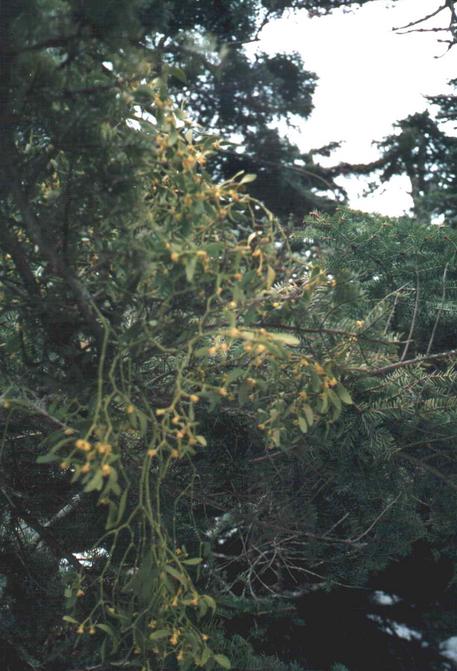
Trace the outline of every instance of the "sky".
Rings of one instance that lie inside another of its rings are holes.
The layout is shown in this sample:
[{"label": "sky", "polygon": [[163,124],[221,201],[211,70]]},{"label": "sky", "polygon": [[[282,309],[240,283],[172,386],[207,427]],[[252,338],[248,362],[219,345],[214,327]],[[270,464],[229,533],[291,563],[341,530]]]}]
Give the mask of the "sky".
[{"label": "sky", "polygon": [[[359,163],[371,161],[378,156],[372,140],[379,140],[393,131],[392,124],[410,114],[424,110],[429,106],[424,96],[448,91],[447,81],[457,77],[457,47],[445,54],[447,47],[437,41],[439,33],[415,33],[401,35],[392,31],[392,27],[402,26],[435,10],[441,0],[375,0],[349,14],[340,9],[327,17],[309,18],[305,11],[291,12],[282,19],[271,23],[262,31],[260,42],[251,48],[273,53],[296,51],[302,56],[306,68],[317,73],[319,80],[313,101],[315,108],[310,118],[298,130],[287,130],[288,136],[304,150],[322,146],[335,140],[344,142],[341,149],[332,154],[329,164],[345,161]],[[348,191],[351,207],[396,216],[401,215],[411,207],[412,201],[408,194],[409,184],[408,179],[397,177],[388,186],[365,198],[361,197],[368,180],[355,178],[340,181]],[[427,26],[443,26],[448,17],[444,12],[440,17],[430,21]],[[446,129],[457,134],[457,130]]]}]

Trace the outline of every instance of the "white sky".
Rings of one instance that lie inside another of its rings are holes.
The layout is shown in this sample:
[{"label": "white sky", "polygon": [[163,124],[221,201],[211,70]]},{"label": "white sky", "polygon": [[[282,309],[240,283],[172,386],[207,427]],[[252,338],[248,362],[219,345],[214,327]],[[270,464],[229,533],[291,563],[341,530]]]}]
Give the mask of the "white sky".
[{"label": "white sky", "polygon": [[[314,99],[315,110],[309,120],[297,131],[288,131],[288,136],[304,150],[321,146],[333,140],[344,141],[342,148],[333,154],[329,164],[344,161],[357,163],[367,162],[377,157],[376,149],[372,145],[373,140],[381,139],[392,131],[392,124],[410,114],[423,110],[428,106],[424,96],[446,92],[448,79],[457,78],[457,46],[441,58],[434,58],[443,55],[447,47],[437,42],[438,33],[417,33],[401,35],[392,32],[392,26],[402,26],[435,10],[441,0],[397,0],[393,3],[386,0],[375,0],[350,14],[340,10],[327,17],[310,19],[305,11],[295,12],[269,25],[262,31],[259,49],[269,52],[296,51],[302,56],[306,68],[317,73],[319,80]],[[367,182],[356,178],[342,181],[349,192],[351,207],[395,216],[404,213],[411,205],[408,180],[400,178],[391,181],[384,191],[379,190],[367,199],[360,196]],[[429,22],[429,26],[444,25],[449,16],[443,12],[441,16]]]}]

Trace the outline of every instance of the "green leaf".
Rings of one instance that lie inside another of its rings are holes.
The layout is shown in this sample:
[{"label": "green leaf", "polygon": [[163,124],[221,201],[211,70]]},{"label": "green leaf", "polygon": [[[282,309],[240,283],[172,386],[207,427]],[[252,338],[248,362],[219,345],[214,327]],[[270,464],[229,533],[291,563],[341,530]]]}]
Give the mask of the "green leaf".
[{"label": "green leaf", "polygon": [[166,565],[165,569],[169,575],[170,575],[180,582],[180,583],[184,585],[186,584],[186,580],[185,576],[176,569],[170,565]]},{"label": "green leaf", "polygon": [[38,456],[37,460],[35,461],[39,464],[44,464],[59,461],[60,459],[59,455],[48,453],[47,454]]},{"label": "green leaf", "polygon": [[121,520],[125,510],[128,496],[128,489],[126,489],[123,493],[120,500],[118,510],[117,521],[118,525]]},{"label": "green leaf", "polygon": [[96,627],[107,634],[113,638],[115,638],[115,634],[113,630],[108,624],[104,623],[101,623],[96,625]]},{"label": "green leaf", "polygon": [[246,173],[242,178],[239,183],[240,185],[250,183],[256,180],[257,178],[257,176],[256,175],[251,173]]},{"label": "green leaf", "polygon": [[339,397],[332,389],[328,389],[327,393],[330,401],[335,408],[339,411],[341,411],[342,407],[342,405],[341,401]]},{"label": "green leaf", "polygon": [[78,624],[78,621],[74,618],[68,615],[64,615],[62,619],[64,621],[73,624]]},{"label": "green leaf", "polygon": [[89,492],[96,490],[101,490],[101,489],[103,485],[103,476],[101,472],[99,470],[94,476],[88,483],[84,488],[84,492],[88,493]]},{"label": "green leaf", "polygon": [[213,597],[212,597],[208,595],[204,595],[202,598],[210,608],[214,611],[216,610],[216,602]]},{"label": "green leaf", "polygon": [[201,666],[205,666],[205,665],[211,656],[211,650],[207,647],[205,647],[201,655],[198,660],[198,665]]},{"label": "green leaf", "polygon": [[308,426],[307,422],[305,418],[299,415],[298,420],[299,427],[303,434],[308,432]]},{"label": "green leaf", "polygon": [[313,425],[314,421],[314,413],[311,407],[307,404],[305,404],[302,408],[303,411],[307,422],[310,427]]},{"label": "green leaf", "polygon": [[346,388],[340,383],[338,383],[335,387],[335,391],[341,401],[345,404],[349,405],[353,404],[353,402],[350,394]]},{"label": "green leaf", "polygon": [[167,637],[170,633],[168,629],[160,629],[158,630],[153,632],[148,636],[149,640],[159,640]]},{"label": "green leaf", "polygon": [[267,273],[267,288],[271,287],[276,277],[276,273],[274,269],[270,266],[268,266]]},{"label": "green leaf", "polygon": [[186,559],[182,561],[183,564],[192,566],[200,564],[202,562],[202,558],[200,557],[196,557],[192,558]]},{"label": "green leaf", "polygon": [[300,339],[292,334],[284,333],[279,333],[275,332],[270,334],[271,338],[283,344],[296,347],[300,345]]},{"label": "green leaf", "polygon": [[186,74],[184,70],[178,67],[174,66],[170,66],[169,69],[169,74],[177,79],[183,83],[187,83],[187,79]]},{"label": "green leaf", "polygon": [[308,368],[311,380],[310,381],[311,392],[316,393],[320,391],[322,386],[322,383],[320,378],[314,370],[313,368]]},{"label": "green leaf", "polygon": [[214,656],[214,660],[223,668],[228,670],[231,669],[231,663],[229,659],[224,655],[220,654],[218,654]]},{"label": "green leaf", "polygon": [[185,266],[185,270],[187,281],[191,282],[194,276],[196,268],[197,262],[197,258],[196,256],[192,256],[187,262]]}]

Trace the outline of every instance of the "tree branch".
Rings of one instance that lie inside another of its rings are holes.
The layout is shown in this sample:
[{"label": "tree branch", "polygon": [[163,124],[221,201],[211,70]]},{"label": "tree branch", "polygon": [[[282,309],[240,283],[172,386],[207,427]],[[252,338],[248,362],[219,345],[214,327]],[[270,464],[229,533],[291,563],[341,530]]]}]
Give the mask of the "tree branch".
[{"label": "tree branch", "polygon": [[15,510],[18,515],[46,544],[58,559],[64,558],[78,571],[82,569],[82,565],[71,552],[68,552],[55,537],[53,533],[39,522],[31,513],[29,513],[18,500],[3,481],[0,485],[0,491],[6,499],[11,507]]},{"label": "tree branch", "polygon": [[454,357],[457,357],[457,348],[446,352],[443,352],[427,356],[420,356],[413,359],[395,362],[375,369],[359,368],[351,368],[347,369],[347,372],[352,373],[360,373],[372,376],[384,375],[394,370],[405,367],[414,365],[418,365],[423,363],[427,364],[440,359],[446,359]]},{"label": "tree branch", "polygon": [[51,265],[54,271],[62,277],[72,291],[77,303],[82,316],[90,327],[99,344],[102,342],[104,333],[93,308],[94,302],[90,294],[60,257],[51,242],[45,239],[35,216],[31,211],[25,198],[21,188],[16,180],[12,179],[12,190],[16,200],[17,205],[21,213],[26,229],[32,240],[37,246],[42,254]]},{"label": "tree branch", "polygon": [[32,301],[41,300],[41,294],[39,286],[28,262],[26,255],[22,246],[15,236],[10,233],[7,223],[0,219],[0,236],[1,234],[0,246],[11,256],[17,271]]}]

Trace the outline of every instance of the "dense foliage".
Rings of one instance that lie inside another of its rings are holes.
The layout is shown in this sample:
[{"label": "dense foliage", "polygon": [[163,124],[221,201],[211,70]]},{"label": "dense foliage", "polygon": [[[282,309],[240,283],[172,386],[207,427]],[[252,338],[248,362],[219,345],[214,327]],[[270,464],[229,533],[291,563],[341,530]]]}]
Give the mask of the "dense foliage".
[{"label": "dense foliage", "polygon": [[[251,173],[224,174],[234,156],[226,136],[210,132],[213,102],[221,99],[223,77],[210,81],[200,66],[210,47],[185,57],[192,22],[215,35],[223,13],[218,3],[202,3],[201,22],[195,20],[195,3],[180,4],[179,25],[174,27],[173,3],[111,3],[108,10],[97,1],[15,0],[2,5],[0,104],[2,163],[0,167],[1,396],[0,643],[7,671],[35,668],[67,671],[78,668],[191,669],[197,667],[296,671],[316,663],[309,648],[288,657],[282,642],[273,650],[271,633],[285,612],[288,626],[301,627],[298,600],[332,588],[363,589],[371,578],[420,540],[451,561],[455,560],[456,469],[452,445],[456,406],[453,297],[457,238],[453,232],[406,219],[399,222],[342,211],[330,219],[314,212],[299,230],[294,220],[279,222],[249,188],[256,183]],[[258,77],[261,104],[249,121],[234,118],[244,108],[233,104],[217,122],[230,135],[246,125],[264,129],[279,112],[312,102],[297,61],[278,58],[251,63],[235,50],[228,60],[226,86],[233,86],[235,64],[248,90]],[[445,612],[439,633],[426,622],[429,668],[444,669],[438,645],[454,632]],[[246,39],[257,28],[240,1],[228,15]],[[248,3],[258,12],[302,5],[319,12],[344,3],[263,3]],[[272,90],[292,82],[277,108]],[[204,129],[193,121],[196,111],[207,123]],[[192,97],[197,80],[206,84]]]}]

